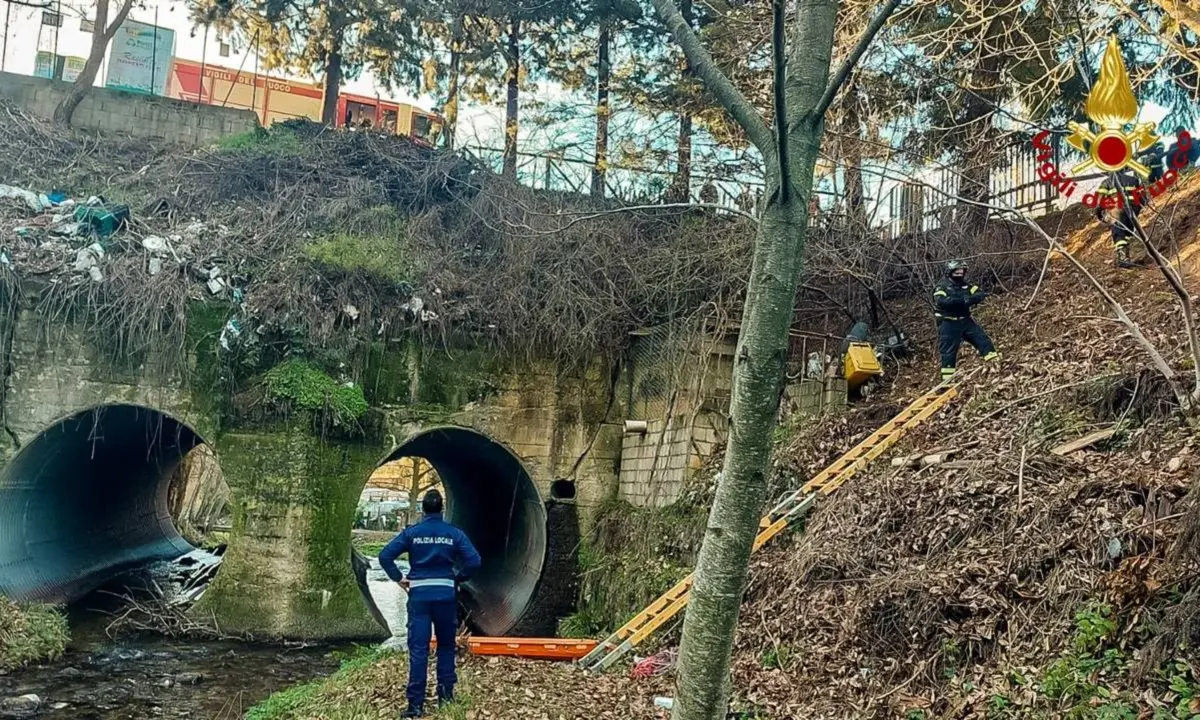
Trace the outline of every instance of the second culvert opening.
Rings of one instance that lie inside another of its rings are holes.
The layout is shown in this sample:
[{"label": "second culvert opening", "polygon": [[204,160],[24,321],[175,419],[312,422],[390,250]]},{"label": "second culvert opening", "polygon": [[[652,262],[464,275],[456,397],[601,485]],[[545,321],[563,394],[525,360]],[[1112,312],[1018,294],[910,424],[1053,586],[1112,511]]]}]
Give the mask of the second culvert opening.
[{"label": "second culvert opening", "polygon": [[[530,606],[544,566],[547,547],[547,523],[544,503],[533,481],[517,457],[501,444],[476,431],[457,427],[442,427],[421,432],[401,444],[384,462],[390,462],[407,457],[421,457],[432,465],[445,490],[447,520],[463,530],[470,538],[482,557],[482,568],[472,579],[473,597],[468,600],[469,622],[475,631],[487,636],[503,636],[512,630]],[[410,499],[419,518],[420,496]]]}]

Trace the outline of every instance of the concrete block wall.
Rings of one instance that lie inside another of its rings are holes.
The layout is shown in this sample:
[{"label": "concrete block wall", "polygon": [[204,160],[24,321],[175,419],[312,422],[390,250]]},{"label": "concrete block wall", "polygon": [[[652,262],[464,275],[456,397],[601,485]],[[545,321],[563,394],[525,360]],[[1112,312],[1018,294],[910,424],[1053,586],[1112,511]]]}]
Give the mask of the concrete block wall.
[{"label": "concrete block wall", "polygon": [[[649,329],[636,336],[625,373],[626,401],[622,410],[624,419],[646,421],[647,432],[625,434],[622,438],[618,488],[620,498],[637,506],[664,506],[675,502],[686,482],[727,439],[727,419],[731,393],[734,343],[728,338],[692,338],[688,342],[660,343],[658,352],[639,351],[638,343],[646,343],[661,333]],[[648,394],[644,378],[656,378],[649,386],[658,390]]]},{"label": "concrete block wall", "polygon": [[692,427],[687,415],[676,415],[669,418],[660,418],[647,421],[646,433],[626,433],[622,441],[619,483],[620,496],[628,502],[641,506],[660,506],[668,504],[677,498],[684,480],[691,448]]},{"label": "concrete block wall", "polygon": [[[124,133],[139,137],[163,139],[187,145],[209,144],[222,137],[246,132],[258,127],[258,117],[249,110],[226,108],[97,87],[92,89],[78,108],[73,118],[73,126],[80,128]],[[0,96],[24,108],[34,115],[50,120],[59,101],[69,93],[72,84],[61,81],[0,72]]]},{"label": "concrete block wall", "polygon": [[828,408],[845,407],[848,403],[848,387],[844,378],[830,378],[819,379],[807,378],[788,385],[785,391],[786,399],[791,402],[796,411],[805,415],[816,415]]}]

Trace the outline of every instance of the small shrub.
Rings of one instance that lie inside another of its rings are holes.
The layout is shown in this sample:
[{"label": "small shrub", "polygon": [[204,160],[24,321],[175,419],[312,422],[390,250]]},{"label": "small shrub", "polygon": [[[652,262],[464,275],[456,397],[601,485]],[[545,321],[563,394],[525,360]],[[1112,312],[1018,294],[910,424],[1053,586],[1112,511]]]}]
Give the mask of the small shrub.
[{"label": "small shrub", "polygon": [[1104,649],[1105,643],[1112,639],[1117,627],[1112,608],[1104,604],[1092,604],[1077,613],[1075,619],[1076,627],[1071,650],[1049,667],[1042,678],[1041,691],[1048,698],[1059,701],[1067,709],[1064,718],[1103,718],[1107,720],[1131,720],[1138,716],[1135,707],[1109,686],[1110,682],[1125,672],[1129,662],[1120,649],[1114,648]]},{"label": "small shrub", "polygon": [[61,656],[69,640],[69,630],[66,618],[57,608],[47,605],[29,605],[20,607],[8,600],[0,597],[0,670],[14,669],[31,663],[51,661]]},{"label": "small shrub", "polygon": [[582,638],[597,637],[605,634],[605,624],[603,620],[595,616],[591,606],[585,604],[576,612],[559,620],[557,631],[559,636],[567,638]]},{"label": "small shrub", "polygon": [[1177,660],[1169,665],[1167,672],[1168,687],[1176,697],[1174,710],[1174,714],[1166,713],[1163,717],[1178,718],[1192,718],[1200,714],[1200,685],[1189,663]]},{"label": "small shrub", "polygon": [[269,129],[257,128],[247,132],[221,138],[217,142],[218,149],[224,152],[233,153],[282,156],[297,156],[305,153],[305,143],[294,133],[284,129]]},{"label": "small shrub", "polygon": [[292,359],[274,367],[266,373],[265,380],[268,392],[275,399],[289,402],[298,409],[320,412],[329,411],[337,425],[350,425],[370,409],[360,386],[341,384],[319,369],[302,360]]},{"label": "small shrub", "polygon": [[1082,653],[1092,653],[1098,651],[1106,639],[1110,638],[1117,628],[1111,606],[1104,604],[1093,604],[1078,612],[1075,617],[1076,630],[1073,642],[1076,651]]},{"label": "small shrub", "polygon": [[763,650],[760,660],[762,666],[766,669],[786,669],[791,658],[791,648],[786,645],[774,645]]}]

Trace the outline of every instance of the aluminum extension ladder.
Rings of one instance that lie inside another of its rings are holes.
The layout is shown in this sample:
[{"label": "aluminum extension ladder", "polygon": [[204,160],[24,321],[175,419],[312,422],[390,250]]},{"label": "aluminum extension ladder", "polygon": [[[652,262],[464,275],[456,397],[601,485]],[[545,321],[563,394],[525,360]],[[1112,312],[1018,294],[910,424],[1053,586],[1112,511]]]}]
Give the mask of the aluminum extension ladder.
[{"label": "aluminum extension ladder", "polygon": [[[829,495],[865,466],[888,450],[907,432],[915,428],[938,411],[957,395],[956,387],[949,382],[944,382],[914,401],[897,415],[797,490],[788,494],[760,520],[760,530],[753,543],[752,552],[757,550],[810,510],[821,495]],[[694,575],[689,574],[578,661],[581,667],[596,672],[608,668],[675,616],[688,604]]]}]

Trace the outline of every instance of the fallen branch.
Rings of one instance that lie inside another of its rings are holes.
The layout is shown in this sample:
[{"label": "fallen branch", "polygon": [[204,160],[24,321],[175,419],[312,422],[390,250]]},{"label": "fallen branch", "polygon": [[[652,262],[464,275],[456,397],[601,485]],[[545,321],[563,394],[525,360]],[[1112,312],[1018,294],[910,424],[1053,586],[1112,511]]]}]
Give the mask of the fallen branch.
[{"label": "fallen branch", "polygon": [[1117,433],[1117,427],[1113,426],[1102,430],[1091,433],[1081,438],[1064,443],[1050,450],[1051,454],[1058,456],[1064,456],[1089,447],[1098,443],[1112,438]]}]

